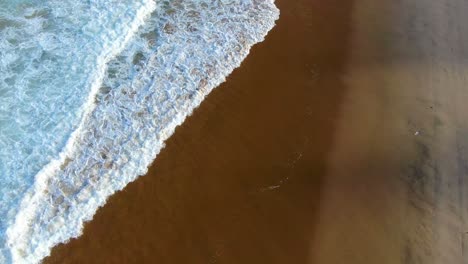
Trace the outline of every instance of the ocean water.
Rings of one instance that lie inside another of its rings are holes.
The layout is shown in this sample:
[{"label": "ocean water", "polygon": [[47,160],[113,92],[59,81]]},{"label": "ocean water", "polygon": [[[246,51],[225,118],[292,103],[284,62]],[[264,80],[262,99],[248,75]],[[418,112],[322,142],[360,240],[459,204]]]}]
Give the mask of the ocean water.
[{"label": "ocean water", "polygon": [[273,26],[280,13],[272,0],[67,0],[5,0],[0,3],[0,257],[0,263],[36,263],[48,255],[53,246],[81,234],[84,221],[90,220],[98,208],[103,205],[108,197],[145,173],[149,165],[164,146],[164,142],[212,89],[218,86],[247,56],[252,45],[259,43]]}]

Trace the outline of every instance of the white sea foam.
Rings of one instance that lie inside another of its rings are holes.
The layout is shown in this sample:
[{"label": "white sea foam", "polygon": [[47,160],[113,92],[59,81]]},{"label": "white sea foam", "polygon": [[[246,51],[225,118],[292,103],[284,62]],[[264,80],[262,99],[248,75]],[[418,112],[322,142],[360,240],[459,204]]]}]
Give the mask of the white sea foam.
[{"label": "white sea foam", "polygon": [[[0,113],[0,263],[11,262],[11,257],[5,239],[5,229],[13,224],[16,213],[21,213],[20,202],[24,203],[41,182],[40,180],[63,160],[64,153],[70,152],[70,144],[73,140],[72,132],[77,130],[80,122],[92,108],[87,99],[93,94],[93,84],[101,83],[107,61],[112,58],[119,45],[123,47],[142,22],[138,14],[149,6],[156,6],[152,0],[131,1],[116,1],[100,0],[90,1],[60,0],[40,1],[17,0],[0,2],[0,5]],[[115,13],[107,13],[110,6]]]},{"label": "white sea foam", "polygon": [[[47,256],[54,245],[80,235],[84,222],[91,219],[98,207],[102,206],[108,197],[145,172],[163,146],[165,141],[211,90],[220,84],[246,57],[252,45],[261,41],[274,24],[279,14],[272,0],[181,0],[163,1],[141,0],[131,14],[132,20],[124,30],[112,33],[112,42],[98,53],[92,75],[87,78],[88,89],[79,114],[80,120],[61,153],[39,172],[15,214],[15,222],[8,222],[5,247],[1,250],[0,261],[19,263],[35,263]],[[89,35],[104,34],[100,31]]]}]

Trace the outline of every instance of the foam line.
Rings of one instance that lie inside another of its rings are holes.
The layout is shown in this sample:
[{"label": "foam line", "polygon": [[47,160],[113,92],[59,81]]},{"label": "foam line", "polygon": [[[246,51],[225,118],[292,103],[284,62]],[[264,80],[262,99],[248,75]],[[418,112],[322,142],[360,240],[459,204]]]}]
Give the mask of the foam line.
[{"label": "foam line", "polygon": [[147,171],[148,167],[164,146],[164,141],[174,133],[175,128],[183,122],[213,89],[223,82],[230,73],[239,66],[254,44],[261,42],[274,25],[280,14],[272,0],[175,0],[146,3],[140,11],[129,34],[114,48],[103,54],[84,114],[78,130],[74,132],[60,158],[50,163],[36,178],[35,184],[23,201],[15,221],[6,232],[11,261],[15,263],[36,263],[49,254],[52,247],[81,234],[84,222],[91,219],[99,207],[105,204],[107,198]]}]

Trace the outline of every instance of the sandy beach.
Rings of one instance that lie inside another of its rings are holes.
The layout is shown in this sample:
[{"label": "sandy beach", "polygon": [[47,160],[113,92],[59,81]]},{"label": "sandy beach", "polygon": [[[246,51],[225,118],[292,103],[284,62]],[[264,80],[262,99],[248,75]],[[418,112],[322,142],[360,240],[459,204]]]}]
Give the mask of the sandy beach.
[{"label": "sandy beach", "polygon": [[255,46],[246,60],[222,85],[212,92],[197,110],[178,128],[145,176],[140,178],[112,197],[85,227],[83,236],[55,248],[44,263],[289,263],[300,264],[323,263],[468,263],[468,80],[468,48],[468,2],[460,0],[423,1],[357,0],[352,1],[276,0],[282,15],[265,41]]}]

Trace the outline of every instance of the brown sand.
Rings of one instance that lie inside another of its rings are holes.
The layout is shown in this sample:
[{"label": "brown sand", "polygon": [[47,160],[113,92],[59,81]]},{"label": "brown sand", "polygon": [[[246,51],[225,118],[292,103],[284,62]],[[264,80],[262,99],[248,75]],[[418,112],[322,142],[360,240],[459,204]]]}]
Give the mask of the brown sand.
[{"label": "brown sand", "polygon": [[277,26],[264,42],[256,46],[243,65],[232,74],[175,133],[148,173],[109,200],[85,228],[83,236],[55,249],[45,263],[377,263],[468,263],[467,191],[468,157],[468,38],[468,2],[461,0],[354,0],[276,0],[282,14]]}]

